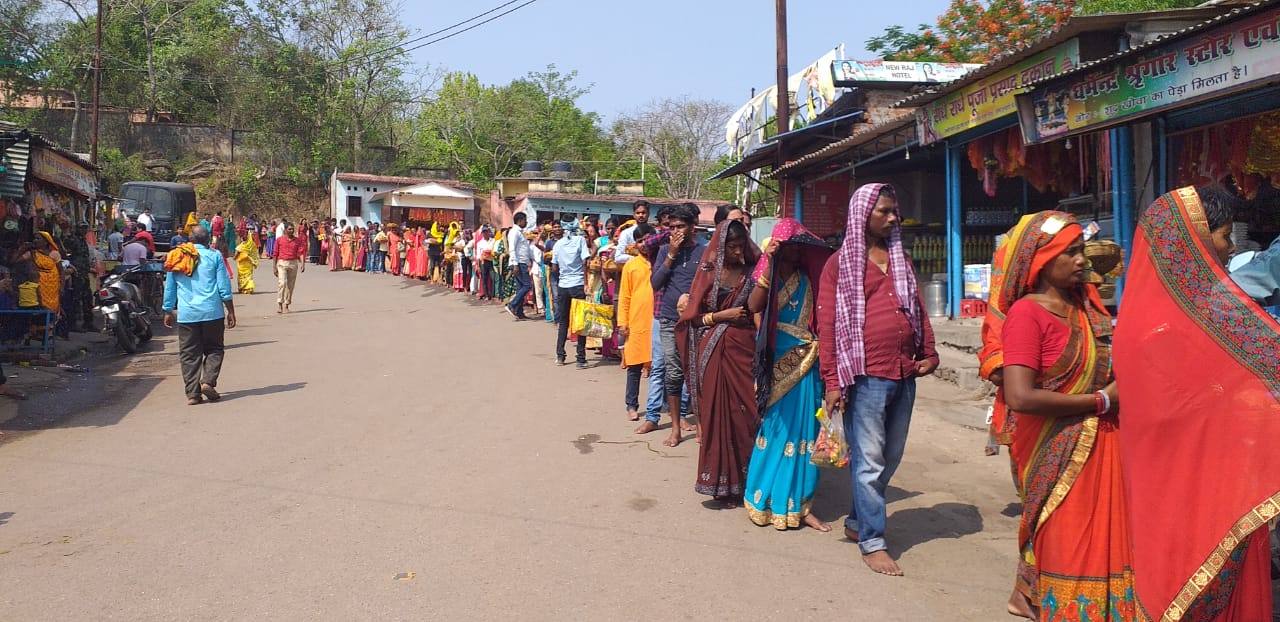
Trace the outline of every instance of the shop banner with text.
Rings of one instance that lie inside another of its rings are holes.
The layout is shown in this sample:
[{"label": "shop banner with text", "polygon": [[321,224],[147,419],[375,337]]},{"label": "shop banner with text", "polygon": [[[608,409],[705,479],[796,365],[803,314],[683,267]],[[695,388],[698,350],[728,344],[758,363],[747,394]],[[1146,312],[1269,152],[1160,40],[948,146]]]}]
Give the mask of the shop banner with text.
[{"label": "shop banner with text", "polygon": [[942,83],[949,82],[962,78],[966,73],[980,68],[982,64],[915,62],[899,62],[878,59],[870,61],[838,60],[831,63],[835,87],[855,87],[867,82],[910,83]]},{"label": "shop banner with text", "polygon": [[1047,82],[1017,96],[1019,119],[1027,143],[1038,143],[1097,129],[1146,114],[1238,90],[1248,85],[1280,76],[1280,6],[1259,14],[1151,48],[1148,52],[1103,65],[1098,69]]},{"label": "shop banner with text", "polygon": [[85,197],[92,198],[97,195],[97,182],[95,174],[80,164],[47,148],[37,148],[32,150],[31,165],[31,173],[36,177],[75,192]]},{"label": "shop banner with text", "polygon": [[1016,108],[1014,94],[1026,85],[1070,70],[1079,64],[1079,41],[1073,38],[1055,47],[1030,57],[1008,69],[966,86],[962,90],[925,105],[915,111],[919,138],[921,144],[930,144],[942,139],[985,124],[1015,112]]}]

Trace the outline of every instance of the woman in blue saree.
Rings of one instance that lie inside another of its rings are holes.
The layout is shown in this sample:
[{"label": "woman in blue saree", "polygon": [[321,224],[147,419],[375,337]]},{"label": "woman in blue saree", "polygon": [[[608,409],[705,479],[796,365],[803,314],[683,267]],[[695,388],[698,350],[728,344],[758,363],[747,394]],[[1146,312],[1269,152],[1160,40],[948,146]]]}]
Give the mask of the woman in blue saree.
[{"label": "woman in blue saree", "polygon": [[822,268],[833,250],[792,218],[780,219],[754,274],[757,284],[749,303],[752,311],[762,314],[761,333],[757,341],[757,392],[758,412],[764,413],[748,469],[744,504],[752,523],[784,530],[804,525],[826,532],[831,528],[810,513],[810,504],[819,479],[818,468],[809,461],[820,427],[815,415],[822,403],[823,387],[819,372],[815,304]]}]

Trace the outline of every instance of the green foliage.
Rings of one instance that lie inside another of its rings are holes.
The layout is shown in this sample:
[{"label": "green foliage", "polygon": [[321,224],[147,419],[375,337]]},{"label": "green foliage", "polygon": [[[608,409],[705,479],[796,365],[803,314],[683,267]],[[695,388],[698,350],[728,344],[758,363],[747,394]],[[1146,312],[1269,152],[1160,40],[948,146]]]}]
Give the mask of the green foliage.
[{"label": "green foliage", "polygon": [[1190,8],[1201,4],[1203,0],[1076,0],[1076,15],[1088,15],[1104,13],[1123,13],[1184,8]]},{"label": "green foliage", "polygon": [[226,183],[223,190],[224,194],[230,199],[235,207],[242,210],[248,208],[259,193],[259,172],[255,167],[247,166],[239,169]]},{"label": "green foliage", "polygon": [[110,148],[101,150],[99,154],[99,164],[102,169],[103,189],[108,194],[118,192],[121,184],[128,181],[148,180],[152,178],[143,166],[143,159],[141,154],[133,154],[127,157],[118,149]]},{"label": "green foliage", "polygon": [[484,190],[492,188],[495,177],[518,175],[523,160],[600,161],[591,163],[604,177],[615,172],[606,161],[616,160],[616,150],[610,139],[600,130],[598,116],[579,110],[575,101],[588,91],[573,84],[577,72],[562,74],[552,65],[544,72],[534,72],[505,86],[484,85],[471,73],[455,72],[445,76],[433,99],[423,106],[415,121],[416,139],[409,145],[404,165],[446,167],[454,170],[460,180],[471,183]]}]

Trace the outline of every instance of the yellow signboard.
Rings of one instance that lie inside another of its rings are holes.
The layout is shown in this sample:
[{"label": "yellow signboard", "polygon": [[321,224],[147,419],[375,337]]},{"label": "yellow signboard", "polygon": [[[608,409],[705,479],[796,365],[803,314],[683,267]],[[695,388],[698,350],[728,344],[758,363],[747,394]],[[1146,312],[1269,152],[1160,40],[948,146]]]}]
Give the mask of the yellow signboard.
[{"label": "yellow signboard", "polygon": [[916,110],[916,119],[921,144],[929,144],[1016,112],[1015,95],[1027,84],[1073,69],[1079,62],[1079,41],[1074,38],[1055,47],[1030,57],[1010,68],[990,76]]}]

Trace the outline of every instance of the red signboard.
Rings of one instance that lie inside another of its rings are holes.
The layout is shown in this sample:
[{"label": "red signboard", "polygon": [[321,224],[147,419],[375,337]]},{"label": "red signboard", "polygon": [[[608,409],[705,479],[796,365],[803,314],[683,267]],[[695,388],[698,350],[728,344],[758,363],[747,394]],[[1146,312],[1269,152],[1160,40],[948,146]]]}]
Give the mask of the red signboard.
[{"label": "red signboard", "polygon": [[462,210],[458,210],[434,208],[422,208],[410,207],[408,210],[408,221],[415,223],[428,223],[430,222],[439,223],[443,226],[455,221],[462,223],[466,223],[466,212]]},{"label": "red signboard", "polygon": [[[851,194],[849,181],[844,179],[833,179],[815,182],[802,188],[802,223],[817,235],[825,238],[843,231],[847,220],[848,204]],[[784,199],[781,215],[791,217],[795,215],[795,202],[794,185],[788,183],[784,191]]]}]

